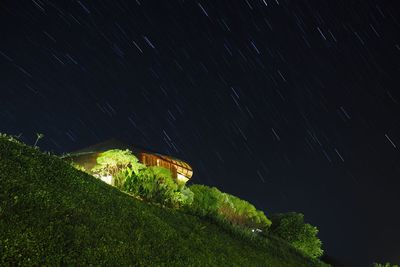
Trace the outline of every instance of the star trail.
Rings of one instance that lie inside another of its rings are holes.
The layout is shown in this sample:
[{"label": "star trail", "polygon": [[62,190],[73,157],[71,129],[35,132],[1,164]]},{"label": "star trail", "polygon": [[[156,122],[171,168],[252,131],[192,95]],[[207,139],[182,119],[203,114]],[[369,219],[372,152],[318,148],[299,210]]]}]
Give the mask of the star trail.
[{"label": "star trail", "polygon": [[375,261],[400,263],[400,181],[400,105],[400,7],[393,1],[316,1],[312,0],[156,1],[52,1],[48,0],[6,1],[0,2],[0,132],[18,135],[28,144],[33,144],[37,133],[45,134],[38,144],[42,150],[60,154],[79,149],[113,137],[184,159],[192,165],[194,172],[193,182],[214,186],[247,200],[267,213],[295,211],[304,213],[306,221],[318,227],[326,254],[338,261],[355,266],[366,266]]}]

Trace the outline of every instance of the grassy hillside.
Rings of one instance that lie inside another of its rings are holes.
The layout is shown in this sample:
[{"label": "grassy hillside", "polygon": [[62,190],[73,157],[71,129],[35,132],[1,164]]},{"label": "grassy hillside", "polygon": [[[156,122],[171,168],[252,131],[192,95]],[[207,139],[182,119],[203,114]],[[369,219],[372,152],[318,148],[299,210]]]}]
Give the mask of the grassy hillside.
[{"label": "grassy hillside", "polygon": [[228,232],[203,219],[174,210],[165,209],[139,201],[91,176],[76,170],[58,158],[43,153],[35,149],[0,136],[0,266],[16,265],[45,265],[49,266],[66,265],[124,266],[128,265],[145,266],[298,266],[324,266],[319,262],[312,262],[284,243],[277,240],[262,241],[243,238]]}]

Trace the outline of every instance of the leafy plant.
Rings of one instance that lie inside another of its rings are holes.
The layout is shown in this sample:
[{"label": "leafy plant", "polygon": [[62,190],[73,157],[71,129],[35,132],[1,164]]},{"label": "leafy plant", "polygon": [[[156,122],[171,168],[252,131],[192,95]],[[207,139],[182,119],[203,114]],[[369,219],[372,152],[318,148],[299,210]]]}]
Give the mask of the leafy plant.
[{"label": "leafy plant", "polygon": [[265,231],[271,226],[271,222],[265,215],[263,211],[258,210],[250,203],[235,196],[225,193],[227,200],[223,203],[230,203],[222,206],[219,211],[222,215],[235,224],[244,226],[245,227],[254,229],[255,228],[260,230]]},{"label": "leafy plant", "polygon": [[189,205],[193,200],[193,194],[186,186],[177,184],[174,180],[170,171],[166,168],[155,166],[146,167],[137,172],[133,171],[130,167],[118,174],[118,176],[124,176],[125,181],[123,186],[123,190],[133,195],[141,198],[147,201],[161,204],[162,205],[177,208],[185,205]]},{"label": "leafy plant", "polygon": [[250,203],[232,195],[220,191],[216,188],[202,185],[193,185],[189,187],[194,192],[194,200],[190,208],[191,211],[200,216],[207,216],[221,222],[224,222],[239,226],[248,229],[260,229],[261,231],[265,231],[271,226],[271,221],[267,218],[263,212],[258,210]]},{"label": "leafy plant", "polygon": [[11,142],[18,143],[22,143],[19,141],[19,137],[20,138],[22,134],[20,134],[17,136],[14,135],[14,136],[2,133],[0,133],[0,138],[1,138],[5,140],[7,140]]},{"label": "leafy plant", "polygon": [[394,264],[388,263],[383,264],[379,263],[373,263],[372,267],[397,267],[399,266]]},{"label": "leafy plant", "polygon": [[133,172],[137,173],[146,166],[142,165],[144,164],[139,163],[138,159],[128,149],[126,150],[112,149],[114,150],[109,150],[101,153],[97,158],[97,165],[94,166],[91,171],[95,174],[100,175],[110,175],[114,176],[119,172],[129,167]]},{"label": "leafy plant", "polygon": [[210,187],[202,185],[192,185],[188,188],[194,193],[194,198],[193,202],[190,207],[190,210],[196,214],[204,217],[208,216],[209,217],[213,217],[217,216],[219,207],[223,200],[223,196],[221,191],[214,187]]},{"label": "leafy plant", "polygon": [[304,215],[300,213],[292,212],[288,213],[271,215],[272,222],[271,233],[278,237],[283,239],[291,244],[295,247],[303,252],[307,255],[313,258],[317,258],[323,255],[323,251],[321,247],[322,243],[317,236],[318,232],[318,228],[304,222]]}]

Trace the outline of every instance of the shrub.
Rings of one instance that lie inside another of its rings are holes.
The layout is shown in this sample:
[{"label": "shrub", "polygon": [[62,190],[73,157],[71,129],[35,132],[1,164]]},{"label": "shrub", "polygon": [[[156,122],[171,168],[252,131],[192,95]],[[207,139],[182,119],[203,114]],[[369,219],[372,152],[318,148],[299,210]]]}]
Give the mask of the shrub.
[{"label": "shrub", "polygon": [[161,205],[175,208],[179,208],[185,205],[189,205],[193,200],[193,193],[183,185],[178,185],[174,180],[170,171],[166,168],[156,166],[146,167],[136,173],[130,168],[128,168],[117,175],[125,177],[125,181],[123,186],[123,190],[131,194],[147,201],[161,204]]},{"label": "shrub", "polygon": [[218,210],[223,197],[222,193],[217,188],[213,187],[209,187],[202,185],[193,185],[188,188],[194,193],[194,197],[193,202],[190,207],[191,211],[203,217],[208,216],[214,217],[218,214]]},{"label": "shrub", "polygon": [[21,135],[21,134],[18,136],[14,136],[2,133],[0,133],[0,139],[6,140],[14,143],[21,144],[21,140],[20,142],[19,139]]},{"label": "shrub", "polygon": [[271,221],[266,217],[263,211],[258,210],[250,203],[235,196],[224,193],[227,197],[227,202],[231,204],[227,205],[223,205],[219,211],[222,215],[235,224],[241,225],[250,228],[257,228],[264,231],[268,229],[271,225]]},{"label": "shrub", "polygon": [[388,263],[383,264],[377,263],[373,263],[372,267],[397,267],[399,266],[394,264]]},{"label": "shrub", "polygon": [[271,218],[272,222],[271,233],[278,237],[283,239],[288,242],[301,251],[307,255],[313,258],[317,258],[323,255],[323,251],[321,247],[322,243],[317,236],[318,232],[318,229],[310,224],[304,223],[304,215],[300,213],[291,212],[289,213],[272,215]]},{"label": "shrub", "polygon": [[101,153],[96,159],[97,163],[91,170],[94,174],[101,175],[110,175],[114,176],[119,172],[129,167],[136,173],[145,167],[143,164],[139,163],[137,158],[128,149],[126,150],[112,149],[114,150],[109,150]]},{"label": "shrub", "polygon": [[262,211],[257,210],[252,204],[237,197],[220,191],[216,188],[202,185],[192,185],[190,188],[194,194],[194,199],[192,205],[190,206],[190,210],[197,215],[210,217],[218,221],[226,222],[244,228],[256,228],[265,231],[268,229],[271,223]]}]

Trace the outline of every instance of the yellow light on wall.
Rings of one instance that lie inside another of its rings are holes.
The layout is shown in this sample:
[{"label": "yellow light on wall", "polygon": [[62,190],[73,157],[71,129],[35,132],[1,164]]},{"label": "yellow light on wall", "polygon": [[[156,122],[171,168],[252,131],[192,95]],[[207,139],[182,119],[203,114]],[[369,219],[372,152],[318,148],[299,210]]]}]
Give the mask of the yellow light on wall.
[{"label": "yellow light on wall", "polygon": [[183,175],[178,173],[177,176],[177,180],[183,183],[186,183],[189,179]]}]

